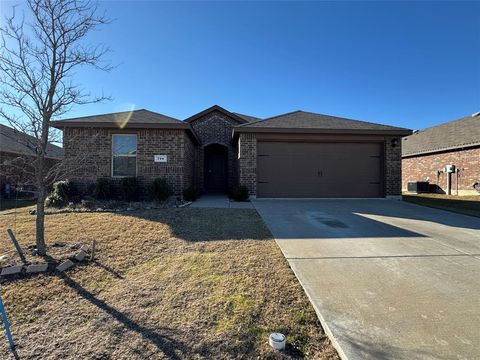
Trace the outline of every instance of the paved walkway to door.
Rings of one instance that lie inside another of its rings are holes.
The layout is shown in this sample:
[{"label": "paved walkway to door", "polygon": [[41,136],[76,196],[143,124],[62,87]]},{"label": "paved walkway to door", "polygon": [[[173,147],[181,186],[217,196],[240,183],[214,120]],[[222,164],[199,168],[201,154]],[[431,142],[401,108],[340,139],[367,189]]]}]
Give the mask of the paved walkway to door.
[{"label": "paved walkway to door", "polygon": [[315,308],[325,328],[343,358],[353,359],[480,359],[480,219],[397,201],[381,200],[255,200],[254,205],[268,226]]},{"label": "paved walkway to door", "polygon": [[189,206],[195,208],[234,208],[249,209],[253,209],[253,206],[251,202],[236,202],[229,199],[227,195],[221,194],[204,194],[198,199]]}]

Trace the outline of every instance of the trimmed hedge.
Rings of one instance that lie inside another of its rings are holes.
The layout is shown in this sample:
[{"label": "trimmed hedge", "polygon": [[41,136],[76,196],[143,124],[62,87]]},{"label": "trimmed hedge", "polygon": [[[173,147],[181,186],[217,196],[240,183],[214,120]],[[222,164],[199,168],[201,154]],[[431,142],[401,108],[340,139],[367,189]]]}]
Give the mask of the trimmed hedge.
[{"label": "trimmed hedge", "polygon": [[153,200],[159,201],[162,202],[167,200],[173,193],[171,187],[168,183],[166,179],[162,178],[156,178],[151,184],[148,191],[149,197]]},{"label": "trimmed hedge", "polygon": [[93,190],[93,195],[96,199],[103,200],[108,200],[112,199],[113,193],[113,186],[111,180],[108,178],[98,178],[95,183],[94,192]]},{"label": "trimmed hedge", "polygon": [[121,179],[120,188],[121,192],[122,200],[129,201],[133,201],[138,200],[140,190],[140,186],[138,181],[136,177],[127,177]]},{"label": "trimmed hedge", "polygon": [[189,201],[195,201],[199,196],[198,192],[191,186],[190,186],[183,191],[183,196],[184,200]]},{"label": "trimmed hedge", "polygon": [[245,202],[243,201],[248,201],[249,197],[249,192],[247,187],[243,185],[235,185],[231,190],[231,192],[230,197],[236,201]]}]

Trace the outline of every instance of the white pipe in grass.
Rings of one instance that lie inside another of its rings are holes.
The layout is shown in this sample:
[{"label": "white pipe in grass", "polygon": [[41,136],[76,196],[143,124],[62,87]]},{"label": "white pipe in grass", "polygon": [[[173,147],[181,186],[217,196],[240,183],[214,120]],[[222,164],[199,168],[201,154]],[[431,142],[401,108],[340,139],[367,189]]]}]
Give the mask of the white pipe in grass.
[{"label": "white pipe in grass", "polygon": [[280,333],[271,333],[269,337],[269,343],[271,347],[277,350],[284,350],[286,345],[286,336]]}]

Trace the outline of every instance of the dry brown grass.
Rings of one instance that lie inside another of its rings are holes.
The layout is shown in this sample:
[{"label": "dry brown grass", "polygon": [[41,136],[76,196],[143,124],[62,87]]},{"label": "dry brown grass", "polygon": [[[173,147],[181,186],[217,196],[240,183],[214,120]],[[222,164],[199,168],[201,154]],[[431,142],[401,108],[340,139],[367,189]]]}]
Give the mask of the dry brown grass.
[{"label": "dry brown grass", "polygon": [[[95,238],[98,242],[97,262],[77,267],[62,277],[45,275],[3,283],[1,289],[21,359],[113,359],[280,358],[303,357],[321,359],[338,359],[337,354],[324,334],[313,310],[287,263],[258,215],[252,210],[224,209],[166,209],[124,214],[92,213],[48,215],[46,223],[48,241],[88,242]],[[34,218],[23,208],[17,216],[16,235],[23,245],[33,244]],[[277,330],[288,335],[288,351],[280,354],[270,349],[267,342],[268,334]],[[8,212],[0,213],[0,250],[10,246],[5,235],[5,228],[13,225],[14,215]],[[0,359],[11,358],[5,341],[0,341]]]}]

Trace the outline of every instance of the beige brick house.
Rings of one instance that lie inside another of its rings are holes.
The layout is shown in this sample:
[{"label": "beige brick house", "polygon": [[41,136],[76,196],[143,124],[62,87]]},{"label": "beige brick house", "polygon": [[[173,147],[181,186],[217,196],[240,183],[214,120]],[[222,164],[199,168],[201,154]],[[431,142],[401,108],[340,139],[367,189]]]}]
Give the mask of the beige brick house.
[{"label": "beige brick house", "polygon": [[329,197],[378,197],[399,196],[401,192],[401,137],[410,134],[410,130],[402,128],[306,112],[298,111],[263,119],[231,112],[218,106],[213,106],[182,121],[168,116],[146,110],[100,115],[56,121],[53,126],[63,130],[65,157],[73,159],[81,155],[82,160],[77,169],[72,170],[71,180],[87,186],[101,176],[115,179],[127,176],[135,176],[143,183],[147,183],[158,177],[166,178],[172,186],[177,196],[181,196],[183,190],[191,186],[202,192],[226,192],[232,187],[239,184],[247,186],[252,197],[295,197],[306,198]]},{"label": "beige brick house", "polygon": [[[437,191],[443,193],[448,192],[447,183],[450,176],[451,193],[461,195],[480,194],[475,190],[474,185],[480,183],[480,112],[459,119],[419,131],[403,139],[402,163],[403,173],[402,187],[404,191],[408,190],[408,182],[427,181],[435,186]],[[450,175],[444,168],[448,165],[453,165]]]}]

